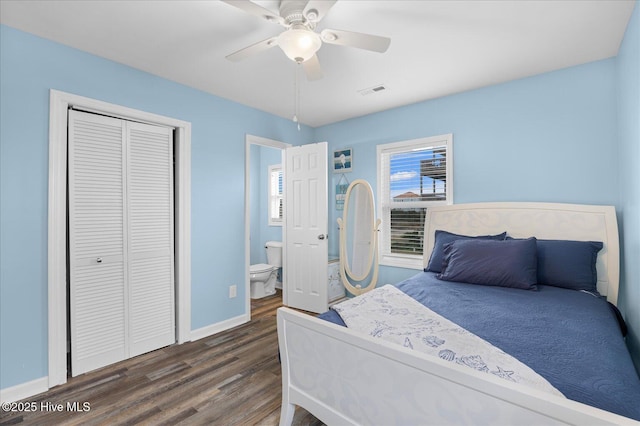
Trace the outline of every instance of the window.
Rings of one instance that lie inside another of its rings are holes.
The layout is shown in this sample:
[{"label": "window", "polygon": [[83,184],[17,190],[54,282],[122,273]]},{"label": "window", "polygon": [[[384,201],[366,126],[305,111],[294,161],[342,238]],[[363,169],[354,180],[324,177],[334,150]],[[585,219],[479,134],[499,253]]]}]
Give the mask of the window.
[{"label": "window", "polygon": [[425,213],[429,206],[452,204],[453,199],[452,188],[453,163],[452,158],[452,134],[443,135],[381,145],[377,146],[378,172],[378,217],[382,219],[381,231],[379,241],[380,263],[384,265],[419,269],[423,267],[422,257]]},{"label": "window", "polygon": [[269,215],[268,222],[269,226],[282,226],[283,216],[283,174],[281,165],[273,165],[268,167],[268,180],[269,184],[268,187],[269,207],[268,211]]}]

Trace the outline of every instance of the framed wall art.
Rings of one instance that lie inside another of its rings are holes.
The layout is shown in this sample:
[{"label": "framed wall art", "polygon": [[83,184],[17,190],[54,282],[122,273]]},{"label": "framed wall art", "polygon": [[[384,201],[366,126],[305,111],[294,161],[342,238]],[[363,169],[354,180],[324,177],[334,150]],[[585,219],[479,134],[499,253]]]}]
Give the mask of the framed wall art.
[{"label": "framed wall art", "polygon": [[353,163],[352,148],[346,148],[344,149],[336,150],[333,154],[333,169],[334,173],[342,173],[351,172]]}]

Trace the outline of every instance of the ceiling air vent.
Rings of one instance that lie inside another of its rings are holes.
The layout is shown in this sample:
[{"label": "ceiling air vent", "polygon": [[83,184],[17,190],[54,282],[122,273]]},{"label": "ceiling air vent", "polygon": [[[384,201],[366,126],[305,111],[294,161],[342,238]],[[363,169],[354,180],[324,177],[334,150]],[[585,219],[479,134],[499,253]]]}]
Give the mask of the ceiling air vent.
[{"label": "ceiling air vent", "polygon": [[383,91],[387,90],[386,86],[382,85],[384,84],[380,84],[369,88],[358,90],[358,94],[359,93],[363,96],[369,95]]}]

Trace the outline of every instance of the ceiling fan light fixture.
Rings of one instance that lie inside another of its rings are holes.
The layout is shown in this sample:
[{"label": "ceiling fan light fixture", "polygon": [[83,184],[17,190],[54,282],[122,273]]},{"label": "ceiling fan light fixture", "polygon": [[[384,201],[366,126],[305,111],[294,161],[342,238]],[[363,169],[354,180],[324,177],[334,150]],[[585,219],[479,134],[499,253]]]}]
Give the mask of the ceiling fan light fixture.
[{"label": "ceiling fan light fixture", "polygon": [[299,64],[313,57],[320,47],[322,42],[318,34],[310,30],[297,28],[299,29],[291,29],[284,32],[279,35],[277,40],[279,45],[286,55],[288,57]]}]

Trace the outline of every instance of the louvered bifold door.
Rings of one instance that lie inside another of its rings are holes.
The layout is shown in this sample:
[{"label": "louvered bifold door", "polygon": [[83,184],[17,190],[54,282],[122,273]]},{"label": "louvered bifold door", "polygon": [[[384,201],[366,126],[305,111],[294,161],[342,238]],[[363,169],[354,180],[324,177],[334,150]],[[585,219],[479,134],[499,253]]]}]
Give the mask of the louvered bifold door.
[{"label": "louvered bifold door", "polygon": [[72,368],[72,375],[77,375],[127,358],[126,283],[126,233],[124,124],[121,120],[69,110],[69,156],[68,177],[70,308],[70,321]]},{"label": "louvered bifold door", "polygon": [[73,376],[175,343],[173,189],[173,135],[171,129],[75,111],[69,111],[69,252],[71,355]]},{"label": "louvered bifold door", "polygon": [[130,329],[131,357],[174,343],[175,337],[173,247],[173,146],[171,129],[137,123],[127,123],[128,152],[128,165],[129,243],[128,247],[129,255],[128,276],[130,307]]}]

